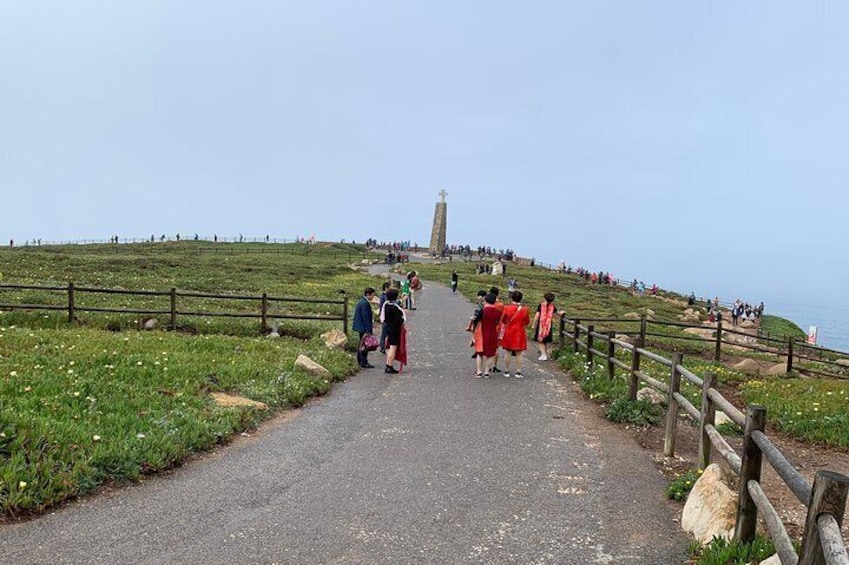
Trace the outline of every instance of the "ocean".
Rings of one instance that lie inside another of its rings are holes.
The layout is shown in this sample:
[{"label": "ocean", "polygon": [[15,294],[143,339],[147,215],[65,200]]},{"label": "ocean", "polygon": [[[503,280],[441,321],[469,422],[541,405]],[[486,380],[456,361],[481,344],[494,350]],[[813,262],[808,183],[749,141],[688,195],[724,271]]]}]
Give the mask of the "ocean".
[{"label": "ocean", "polygon": [[849,307],[837,305],[824,305],[782,302],[767,303],[765,313],[782,317],[791,320],[807,333],[810,326],[817,326],[817,344],[827,348],[849,352]]}]

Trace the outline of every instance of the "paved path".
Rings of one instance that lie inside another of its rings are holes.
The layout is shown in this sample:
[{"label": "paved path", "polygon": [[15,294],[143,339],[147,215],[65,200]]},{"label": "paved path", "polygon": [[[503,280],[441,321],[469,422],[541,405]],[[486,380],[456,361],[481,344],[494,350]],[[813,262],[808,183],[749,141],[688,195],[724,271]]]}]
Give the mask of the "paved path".
[{"label": "paved path", "polygon": [[311,563],[498,563],[658,565],[683,563],[688,541],[674,522],[680,509],[664,499],[665,481],[633,439],[598,417],[572,384],[552,366],[533,362],[525,369],[526,379],[475,380],[464,326],[472,306],[445,287],[426,283],[418,310],[409,314],[410,366],[400,377],[369,369],[339,385],[326,397],[265,425],[259,432],[164,476],[76,503],[33,521],[0,527],[0,563]]}]

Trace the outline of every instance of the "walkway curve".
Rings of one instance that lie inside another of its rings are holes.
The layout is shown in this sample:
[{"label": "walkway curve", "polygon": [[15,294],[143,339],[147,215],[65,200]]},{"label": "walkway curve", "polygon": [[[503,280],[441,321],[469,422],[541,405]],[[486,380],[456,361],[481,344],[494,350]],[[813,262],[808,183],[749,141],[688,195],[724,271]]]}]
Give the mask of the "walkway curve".
[{"label": "walkway curve", "polygon": [[665,482],[646,453],[625,433],[597,416],[570,381],[550,364],[530,363],[524,380],[503,378],[474,380],[465,326],[472,304],[449,288],[426,281],[418,310],[408,313],[410,366],[398,377],[372,368],[340,384],[327,396],[264,425],[258,432],[161,477],[72,504],[39,519],[0,527],[0,561],[7,563],[221,563],[497,563],[657,565],[684,563],[688,540],[676,525],[679,508],[664,499]]}]

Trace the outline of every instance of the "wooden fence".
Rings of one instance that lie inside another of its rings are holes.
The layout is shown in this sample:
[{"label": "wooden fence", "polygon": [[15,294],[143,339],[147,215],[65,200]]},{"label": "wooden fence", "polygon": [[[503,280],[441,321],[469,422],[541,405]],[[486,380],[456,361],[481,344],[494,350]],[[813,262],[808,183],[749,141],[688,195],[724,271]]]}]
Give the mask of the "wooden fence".
[{"label": "wooden fence", "polygon": [[[745,333],[725,326],[719,321],[715,327],[675,322],[650,320],[644,315],[637,319],[613,318],[584,318],[571,321],[575,323],[599,324],[609,329],[616,328],[615,334],[634,338],[644,344],[649,342],[651,338],[662,338],[667,340],[685,342],[698,342],[712,344],[714,349],[713,358],[716,362],[720,362],[724,346],[726,351],[733,348],[740,348],[759,353],[774,355],[786,362],[785,373],[795,371],[811,375],[845,379],[849,377],[845,372],[849,370],[849,366],[840,364],[849,362],[849,353],[812,346],[791,337],[784,339],[772,338]],[[692,328],[714,332],[713,338],[695,335],[677,335],[652,331],[652,327],[684,329]],[[816,363],[830,370],[824,371],[798,365],[802,361]],[[749,340],[726,341],[726,335],[736,335]]]},{"label": "wooden fence", "polygon": [[[327,321],[342,321],[343,331],[348,334],[348,298],[346,294],[342,299],[311,299],[287,297],[272,297],[264,293],[260,296],[214,294],[185,291],[179,291],[175,288],[166,291],[107,289],[76,286],[72,281],[66,286],[45,286],[0,284],[0,290],[31,290],[62,293],[66,302],[62,304],[33,304],[0,302],[0,310],[34,310],[67,311],[69,323],[75,321],[79,312],[113,313],[169,316],[170,328],[177,328],[178,316],[244,318],[260,319],[261,331],[266,331],[269,327],[269,319],[274,320],[281,319]],[[79,306],[76,300],[81,293],[88,293],[156,297],[168,297],[168,307],[156,309],[122,308]],[[197,298],[217,300],[256,301],[256,309],[252,311],[233,312],[213,311],[186,311],[178,308],[179,298]],[[270,309],[275,305],[285,303],[318,304],[341,306],[342,314],[328,315],[297,313],[280,313]]]},{"label": "wooden fence", "polygon": [[[698,465],[701,470],[710,464],[714,448],[739,478],[737,513],[734,538],[749,543],[754,539],[759,510],[783,565],[849,565],[849,555],[843,541],[841,529],[849,486],[849,477],[831,471],[818,471],[811,486],[765,434],[766,410],[761,406],[749,405],[744,415],[715,389],[716,377],[709,372],[702,379],[682,366],[683,354],[676,352],[671,360],[645,349],[647,320],[640,321],[641,330],[636,345],[616,338],[613,332],[597,333],[592,325],[583,326],[580,321],[562,318],[560,329],[561,347],[571,346],[576,353],[584,351],[590,364],[597,357],[605,360],[608,378],[614,379],[617,366],[629,373],[629,400],[635,400],[640,382],[666,394],[668,407],[664,444],[664,455],[674,456],[679,410],[683,410],[699,423],[700,433]],[[808,509],[800,555],[796,554],[793,544],[778,514],[761,487],[760,478],[764,457],[797,498]],[[737,454],[715,427],[715,416],[717,408],[744,429],[742,456]],[[654,378],[641,371],[640,366],[643,356],[669,368],[669,381],[665,382]],[[680,392],[681,378],[701,388],[701,409],[697,408]],[[617,346],[631,353],[630,365],[615,357]],[[606,352],[597,348],[596,340],[606,343]]]}]

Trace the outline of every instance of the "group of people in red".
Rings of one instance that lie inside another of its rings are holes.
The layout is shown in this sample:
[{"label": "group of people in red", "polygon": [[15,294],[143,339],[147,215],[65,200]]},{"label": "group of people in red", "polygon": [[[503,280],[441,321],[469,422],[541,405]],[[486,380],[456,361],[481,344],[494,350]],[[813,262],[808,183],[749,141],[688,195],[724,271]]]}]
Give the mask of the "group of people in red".
[{"label": "group of people in red", "polygon": [[479,378],[489,378],[491,374],[503,372],[498,368],[499,348],[505,351],[503,377],[525,378],[522,371],[524,353],[528,344],[526,329],[531,324],[534,330],[534,340],[539,351],[539,360],[543,361],[548,360],[553,336],[552,326],[555,316],[564,314],[554,305],[554,293],[546,293],[543,300],[538,306],[532,320],[529,314],[528,309],[522,302],[523,294],[516,289],[509,294],[510,303],[505,305],[499,298],[499,289],[493,286],[489,291],[481,290],[477,293],[478,303],[470,319],[466,330],[472,333],[471,347],[474,347],[475,368],[474,377]]}]

